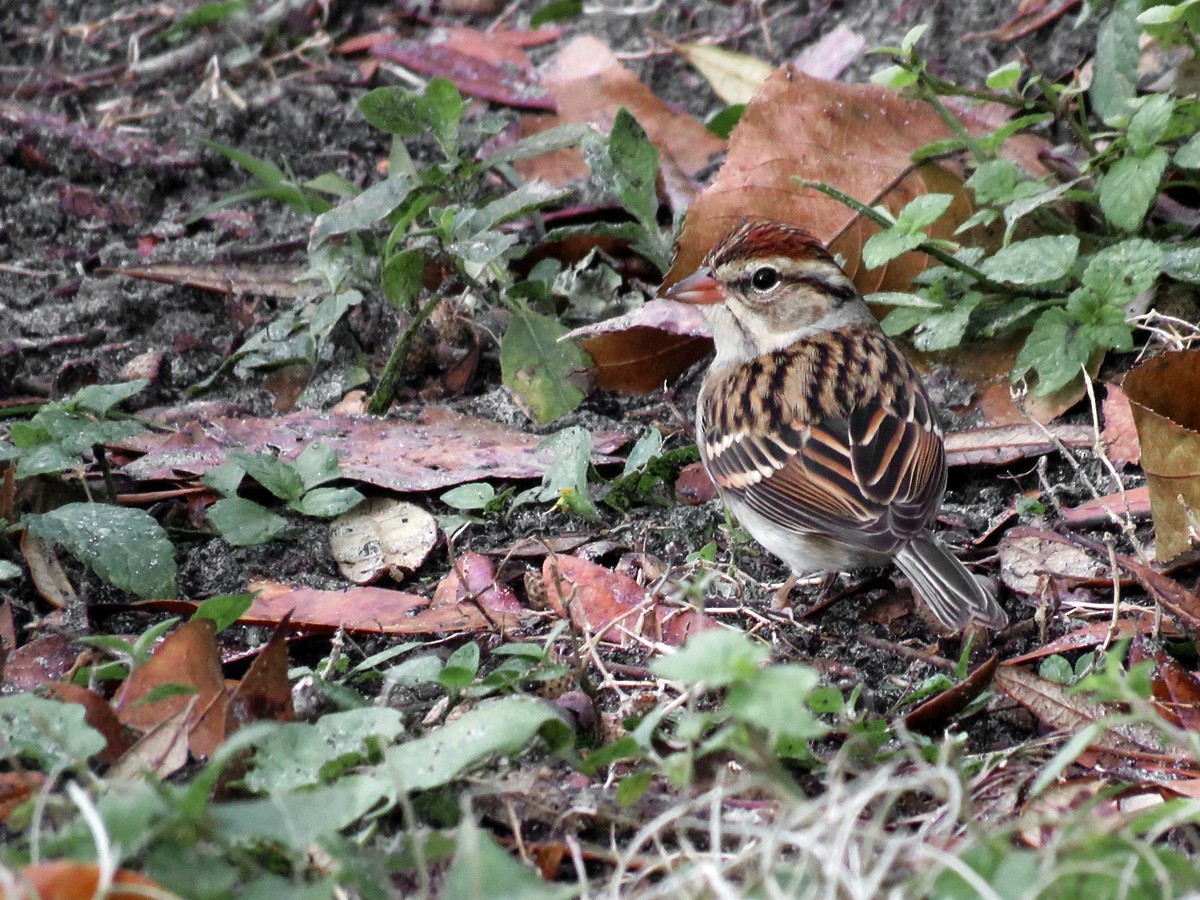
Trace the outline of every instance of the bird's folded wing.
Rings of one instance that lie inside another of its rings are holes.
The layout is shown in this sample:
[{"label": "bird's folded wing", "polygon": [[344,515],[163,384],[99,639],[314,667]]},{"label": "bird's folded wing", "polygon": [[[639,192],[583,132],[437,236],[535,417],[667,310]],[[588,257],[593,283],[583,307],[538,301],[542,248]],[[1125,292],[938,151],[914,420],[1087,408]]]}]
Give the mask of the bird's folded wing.
[{"label": "bird's folded wing", "polygon": [[883,553],[891,552],[920,532],[938,508],[945,485],[944,451],[925,397],[906,397],[903,412],[872,404],[853,410],[848,416],[802,427],[785,427],[768,434],[740,432],[718,439],[715,434],[706,435],[705,454],[714,480],[754,510],[784,527],[804,533],[821,532],[852,546]]}]

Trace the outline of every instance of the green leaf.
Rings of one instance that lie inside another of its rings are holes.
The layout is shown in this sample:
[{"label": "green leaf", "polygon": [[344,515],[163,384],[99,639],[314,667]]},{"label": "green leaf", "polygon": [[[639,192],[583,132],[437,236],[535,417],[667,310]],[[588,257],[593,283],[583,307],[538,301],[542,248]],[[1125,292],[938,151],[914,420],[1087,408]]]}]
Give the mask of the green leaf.
[{"label": "green leaf", "polygon": [[1137,110],[1130,122],[1127,131],[1127,136],[1130,146],[1139,153],[1150,149],[1163,138],[1175,107],[1175,99],[1164,92],[1150,95]]},{"label": "green leaf", "polygon": [[1015,382],[1031,369],[1036,370],[1039,380],[1036,394],[1045,395],[1061,388],[1079,376],[1090,355],[1091,347],[1076,338],[1079,328],[1062,307],[1054,307],[1044,312],[1037,320],[1014,364],[1012,377]]},{"label": "green leaf", "polygon": [[644,796],[651,785],[654,777],[654,771],[641,771],[627,776],[618,783],[615,794],[615,799],[619,807],[626,807],[631,806]]},{"label": "green leaf", "polygon": [[1138,56],[1138,42],[1141,32],[1136,18],[1140,9],[1140,0],[1118,0],[1099,28],[1094,59],[1094,74],[1089,93],[1096,112],[1107,125],[1119,125],[1128,114],[1128,103],[1136,94]]},{"label": "green leaf", "polygon": [[911,86],[917,82],[918,76],[907,68],[899,65],[891,65],[873,74],[870,79],[875,84],[897,90],[901,90]]},{"label": "green leaf", "polygon": [[587,478],[592,448],[591,433],[578,426],[573,426],[547,437],[539,444],[539,448],[553,454],[553,461],[547,468],[541,488],[536,489],[538,498],[543,501],[556,500],[558,505],[588,521],[598,522],[600,517],[591,501]]},{"label": "green leaf", "polygon": [[1106,303],[1117,305],[1128,303],[1147,291],[1153,286],[1162,270],[1164,253],[1158,244],[1144,239],[1130,239],[1105,248],[1097,253],[1089,260],[1081,279],[1083,284]]},{"label": "green leaf", "polygon": [[480,653],[478,645],[473,642],[468,642],[454,652],[447,660],[438,677],[439,682],[446,688],[453,691],[460,691],[470,685],[477,674],[480,660]]},{"label": "green leaf", "polygon": [[913,337],[913,345],[920,351],[937,351],[959,346],[963,341],[971,315],[983,298],[979,292],[971,291],[942,311],[926,314]]},{"label": "green leaf", "polygon": [[1014,190],[1021,179],[1020,168],[1012,160],[998,159],[987,161],[978,167],[964,185],[974,190],[976,203],[980,205],[997,205],[1012,199]]},{"label": "green leaf", "polygon": [[1029,285],[1055,281],[1069,274],[1077,258],[1079,249],[1079,238],[1073,235],[1058,235],[1041,237],[1015,242],[1001,249],[980,264],[981,271],[990,278],[1010,284]]},{"label": "green leaf", "polygon": [[656,185],[659,163],[659,152],[642,127],[623,106],[616,115],[609,139],[608,152],[613,168],[618,195],[623,205],[647,229],[656,229],[658,202]]},{"label": "green leaf", "polygon": [[702,631],[689,638],[683,647],[671,655],[652,660],[650,668],[658,677],[691,685],[702,684],[709,688],[719,687],[754,677],[758,671],[758,666],[768,658],[769,650],[761,643],[753,641],[742,632],[720,628]]},{"label": "green leaf", "polygon": [[476,825],[473,819],[467,817],[459,827],[456,850],[443,887],[439,894],[447,900],[555,900],[576,896],[577,890],[570,886],[546,884],[534,870],[523,864],[497,845],[494,839]]},{"label": "green leaf", "polygon": [[0,743],[0,752],[11,762],[15,756],[34,760],[46,771],[86,764],[87,759],[105,748],[106,740],[87,724],[84,705],[41,698],[27,692],[0,697],[0,733],[5,737]]},{"label": "green leaf", "polygon": [[530,28],[537,28],[543,25],[575,18],[581,15],[583,11],[583,0],[553,0],[540,8],[530,17]]},{"label": "green leaf", "polygon": [[458,152],[458,131],[465,107],[465,103],[455,85],[447,79],[434,77],[426,85],[424,97],[433,134],[448,159],[456,159]]},{"label": "green leaf", "polygon": [[176,596],[174,548],[161,525],[145,511],[102,504],[70,503],[45,514],[25,516],[22,521],[31,534],[61,545],[86,564],[104,581],[142,597],[169,598]]},{"label": "green leaf", "polygon": [[481,230],[490,229],[568,196],[569,191],[554,187],[539,179],[524,183],[507,194],[488,203],[476,212],[473,224]]},{"label": "green leaf", "polygon": [[871,269],[880,267],[903,254],[917,248],[927,237],[922,233],[909,233],[895,227],[891,227],[876,233],[869,238],[862,248],[862,258],[864,265]]},{"label": "green leaf", "polygon": [[986,79],[986,86],[993,90],[1004,91],[1014,86],[1020,78],[1022,73],[1021,63],[1012,61],[990,72]]},{"label": "green leaf", "polygon": [[914,234],[935,223],[946,211],[954,200],[951,194],[930,193],[917,196],[904,207],[896,217],[896,228]]},{"label": "green leaf", "polygon": [[1080,288],[1069,295],[1066,309],[1069,316],[1081,326],[1074,339],[1084,343],[1088,355],[1096,347],[1126,351],[1132,349],[1132,330],[1120,308],[1112,306],[1086,288]]},{"label": "green leaf", "polygon": [[663,436],[657,428],[648,428],[631,449],[624,466],[621,477],[626,477],[642,469],[654,458],[660,455],[663,445]]},{"label": "green leaf", "polygon": [[229,458],[242,467],[246,473],[277,498],[288,501],[298,498],[304,491],[305,485],[295,466],[268,453],[232,453]]},{"label": "green leaf", "polygon": [[1200,169],[1200,132],[1193,136],[1175,152],[1174,159],[1175,164],[1183,168],[1192,169]]},{"label": "green leaf", "polygon": [[414,137],[424,133],[428,123],[428,112],[424,97],[402,87],[389,86],[374,89],[362,96],[358,103],[359,111],[371,125],[387,133],[404,137]]},{"label": "green leaf", "polygon": [[723,139],[728,139],[733,130],[740,121],[745,110],[745,104],[733,104],[720,110],[708,118],[705,124],[709,131]]},{"label": "green leaf", "polygon": [[565,124],[527,136],[483,158],[490,167],[539,156],[560,150],[578,146],[585,137],[594,133],[592,126],[584,124]]},{"label": "green leaf", "polygon": [[214,622],[216,632],[220,632],[234,623],[249,609],[253,602],[255,595],[248,593],[242,594],[218,595],[209,598],[200,603],[193,614],[191,619],[209,619]]},{"label": "green leaf", "polygon": [[269,542],[287,527],[287,520],[259,504],[245,498],[233,497],[222,499],[208,508],[206,516],[224,540],[235,546],[250,546]]},{"label": "green leaf", "polygon": [[299,499],[288,504],[289,508],[308,516],[323,518],[330,518],[338,516],[352,509],[362,502],[365,497],[355,488],[341,488],[319,487],[307,492]]},{"label": "green leaf", "polygon": [[385,752],[384,769],[404,791],[428,790],[448,784],[493,754],[511,756],[517,754],[538,735],[548,741],[552,750],[564,750],[573,746],[574,738],[570,728],[551,704],[529,696],[513,696],[485,702],[456,719],[415,740],[390,748]]},{"label": "green leaf", "polygon": [[235,497],[245,474],[244,469],[236,463],[229,462],[208,471],[201,476],[201,482],[207,486],[212,488],[225,497]]},{"label": "green leaf", "polygon": [[1162,268],[1163,272],[1173,279],[1192,284],[1200,284],[1200,245],[1167,246],[1164,249]]},{"label": "green leaf", "polygon": [[309,237],[309,251],[314,251],[332,236],[349,232],[368,230],[393,212],[405,201],[415,185],[414,180],[401,172],[371,186],[356,196],[321,214],[313,223]]},{"label": "green leaf", "polygon": [[1139,229],[1159,191],[1159,187],[1169,159],[1167,152],[1160,148],[1155,148],[1144,155],[1122,157],[1101,178],[1097,189],[1099,204],[1106,217],[1113,225],[1126,231],[1133,231]]},{"label": "green leaf", "polygon": [[484,482],[479,482],[461,485],[442,494],[439,498],[445,504],[453,508],[461,510],[475,510],[484,509],[496,496],[495,491],[491,484]]},{"label": "green leaf", "polygon": [[378,776],[372,775],[344,775],[334,784],[307,790],[274,793],[269,798],[213,803],[208,809],[214,834],[220,835],[222,843],[245,845],[266,844],[289,848],[295,853],[307,853],[321,841],[326,840],[391,798],[389,786],[382,783]]},{"label": "green leaf", "polygon": [[328,444],[317,442],[308,445],[295,460],[292,465],[301,479],[304,488],[308,490],[341,477],[342,473],[336,451]]},{"label": "green leaf", "polygon": [[726,699],[726,709],[738,719],[761,728],[774,735],[808,741],[823,737],[829,730],[816,716],[808,705],[808,698],[819,682],[820,677],[816,671],[806,666],[791,664],[775,664],[759,670],[753,678],[730,686]]},{"label": "green leaf", "polygon": [[574,381],[590,366],[590,358],[573,342],[559,340],[568,330],[557,321],[523,307],[516,310],[501,341],[500,358],[503,383],[519,397],[539,421],[548,422],[576,408],[583,399],[584,393]]},{"label": "green leaf", "polygon": [[244,779],[245,787],[253,793],[270,793],[294,790],[332,780],[381,752],[383,747],[392,743],[404,733],[403,718],[397,710],[387,707],[367,707],[347,711],[326,713],[312,723],[285,723],[257,745],[252,767]]},{"label": "green leaf", "polygon": [[89,385],[79,390],[67,401],[66,405],[84,408],[102,417],[106,416],[113,407],[144,390],[150,384],[146,378],[110,385]]},{"label": "green leaf", "polygon": [[1055,654],[1043,660],[1039,666],[1038,674],[1042,678],[1063,685],[1070,685],[1074,679],[1074,674],[1070,663],[1063,656]]},{"label": "green leaf", "polygon": [[425,267],[425,257],[423,252],[417,249],[408,249],[395,254],[388,258],[381,272],[381,284],[386,299],[394,307],[401,310],[411,310],[423,287],[422,281]]}]

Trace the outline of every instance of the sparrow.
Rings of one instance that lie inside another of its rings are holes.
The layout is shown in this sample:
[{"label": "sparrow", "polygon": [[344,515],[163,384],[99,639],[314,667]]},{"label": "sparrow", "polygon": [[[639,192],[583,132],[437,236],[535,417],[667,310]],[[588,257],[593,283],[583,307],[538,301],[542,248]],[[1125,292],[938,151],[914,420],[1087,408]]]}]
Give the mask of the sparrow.
[{"label": "sparrow", "polygon": [[996,629],[1006,626],[1008,616],[984,587],[928,529],[939,510],[948,477],[942,435],[934,405],[918,373],[884,333],[857,288],[816,237],[802,228],[770,221],[746,221],[710,250],[697,271],[665,290],[666,299],[702,305],[713,332],[715,351],[697,402],[696,430],[702,461],[729,510],[761,545],[798,573],[842,571],[895,562],[940,624],[957,633],[973,622]]}]

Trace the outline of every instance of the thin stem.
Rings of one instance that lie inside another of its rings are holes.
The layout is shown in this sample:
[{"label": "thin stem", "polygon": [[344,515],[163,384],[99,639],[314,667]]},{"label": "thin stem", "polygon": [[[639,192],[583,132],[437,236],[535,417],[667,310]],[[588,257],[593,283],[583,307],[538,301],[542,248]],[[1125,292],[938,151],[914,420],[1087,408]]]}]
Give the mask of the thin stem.
[{"label": "thin stem", "polygon": [[421,325],[426,321],[443,298],[443,294],[438,290],[420,309],[401,335],[392,351],[381,375],[379,384],[372,396],[367,408],[368,414],[381,415],[386,412],[391,403],[400,380],[401,369],[407,356],[408,349]]},{"label": "thin stem", "polygon": [[[974,267],[956,258],[930,241],[925,240],[916,249],[927,254],[947,266],[970,276],[981,286],[995,292],[1011,296],[1017,293],[1011,287],[995,281]],[[801,185],[813,188],[842,203],[882,228],[891,228],[894,223],[872,208],[838,189],[820,182],[801,181]],[[1019,293],[1026,296],[1037,293],[1027,287]]]}]

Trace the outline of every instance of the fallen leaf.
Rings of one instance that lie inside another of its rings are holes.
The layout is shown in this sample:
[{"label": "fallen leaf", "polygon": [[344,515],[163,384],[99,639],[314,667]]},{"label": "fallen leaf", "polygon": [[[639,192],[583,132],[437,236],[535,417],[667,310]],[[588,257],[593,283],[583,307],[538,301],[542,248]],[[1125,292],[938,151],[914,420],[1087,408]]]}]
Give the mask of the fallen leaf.
[{"label": "fallen leaf", "polygon": [[685,505],[695,506],[702,505],[716,498],[717,494],[717,487],[709,476],[702,463],[692,463],[682,469],[676,479],[674,491],[676,500]]},{"label": "fallen leaf", "polygon": [[682,644],[689,634],[716,625],[710,618],[692,608],[658,603],[650,593],[631,578],[579,557],[559,555],[547,557],[542,566],[542,585],[547,603],[561,618],[569,618],[576,628],[589,634],[599,634],[605,640],[626,647],[641,637],[675,646]]},{"label": "fallen leaf", "polygon": [[31,534],[28,530],[22,531],[19,545],[30,571],[30,577],[41,598],[55,608],[77,608],[78,604],[77,596],[59,560],[53,544]]},{"label": "fallen leaf", "polygon": [[747,106],[730,140],[729,153],[717,176],[689,209],[673,265],[663,284],[669,286],[695,269],[709,249],[750,215],[805,227],[846,260],[846,270],[865,294],[882,289],[904,289],[925,265],[924,257],[907,254],[885,268],[867,273],[861,265],[861,247],[877,227],[863,221],[853,210],[800,182],[821,182],[842,190],[865,204],[883,201],[895,212],[920,193],[949,191],[957,198],[933,235],[946,238],[972,213],[959,177],[930,163],[912,171],[911,154],[924,145],[950,136],[949,129],[930,107],[874,85],[851,84],[815,79],[787,64],[777,69]]},{"label": "fallen leaf", "polygon": [[398,39],[387,43],[376,43],[369,49],[373,56],[394,62],[428,77],[439,77],[452,81],[461,93],[500,104],[529,109],[552,110],[556,108],[555,98],[545,85],[519,67],[513,68],[490,62],[464,52],[448,43],[437,44],[424,41]]},{"label": "fallen leaf", "polygon": [[1153,664],[1150,674],[1153,696],[1160,713],[1174,724],[1192,731],[1200,731],[1200,680],[1177,660],[1166,653],[1161,646],[1150,646],[1148,642],[1139,636],[1133,642],[1130,648],[1129,665],[1133,666],[1144,660],[1151,660]]},{"label": "fallen leaf", "polygon": [[129,780],[144,779],[148,775],[164,779],[183,768],[188,763],[189,719],[195,704],[188,704],[155,725],[142,735],[106,773],[108,778],[116,780]]},{"label": "fallen leaf", "polygon": [[999,656],[993,655],[968,675],[968,677],[951,688],[925,701],[905,715],[904,720],[907,727],[912,731],[924,734],[935,734],[943,730],[954,716],[963,710],[990,685],[999,664]]},{"label": "fallen leaf", "polygon": [[[278,418],[222,417],[185,423],[177,434],[138,436],[116,444],[117,448],[146,454],[121,468],[122,474],[137,480],[172,480],[182,475],[200,475],[227,462],[229,452],[260,452],[275,447],[283,460],[294,460],[310,443],[323,442],[337,451],[341,471],[346,478],[402,492],[428,491],[485,479],[540,479],[553,462],[553,453],[539,448],[542,438],[498,423],[462,415],[441,407],[424,408],[415,422],[314,412],[304,409]],[[593,433],[593,465],[618,461],[609,455],[629,439],[625,434],[605,431]]]},{"label": "fallen leaf", "polygon": [[661,35],[654,35],[681,56],[702,75],[719,98],[728,104],[745,104],[749,102],[776,68],[770,63],[749,55],[728,50],[711,44],[675,42]]},{"label": "fallen leaf", "polygon": [[288,621],[284,620],[252,662],[242,679],[231,693],[226,715],[225,729],[227,736],[247,724],[258,721],[289,722],[295,719],[290,682],[288,678],[289,658],[286,636]]},{"label": "fallen leaf", "polygon": [[1141,463],[1147,479],[1156,537],[1156,554],[1159,562],[1166,562],[1200,542],[1200,380],[1200,350],[1192,349],[1172,352],[1144,361],[1127,374],[1123,386],[1131,405],[1141,451]]},{"label": "fallen leaf", "polygon": [[45,782],[45,774],[33,771],[15,771],[11,772],[0,772],[0,824],[4,823],[15,809],[29,800],[41,789]]},{"label": "fallen leaf", "polygon": [[1021,810],[1018,834],[1025,845],[1035,849],[1047,847],[1060,840],[1064,823],[1076,819],[1086,811],[1089,833],[1097,835],[1115,832],[1128,826],[1132,818],[1146,813],[1146,806],[1163,803],[1162,786],[1150,783],[1144,786],[1126,787],[1116,794],[1111,780],[1101,777],[1067,779],[1053,784],[1025,803]]},{"label": "fallen leaf", "polygon": [[73,669],[79,654],[71,637],[64,634],[54,634],[32,640],[10,652],[3,666],[3,687],[5,693],[30,691],[41,685],[59,681]]},{"label": "fallen leaf", "polygon": [[[190,705],[188,743],[191,751],[197,758],[207,758],[225,738],[225,715],[229,699],[217,649],[213,621],[199,618],[183,624],[168,635],[156,648],[147,662],[133,671],[118,690],[114,703],[119,718],[123,724],[142,732],[148,731]],[[187,693],[146,700],[150,694],[166,685],[182,685],[192,690]]]},{"label": "fallen leaf", "polygon": [[1073,526],[1080,527],[1101,524],[1111,522],[1110,514],[1115,515],[1122,520],[1129,518],[1135,521],[1145,519],[1151,515],[1149,487],[1144,486],[1129,489],[1124,492],[1091,499],[1074,507],[1062,508],[1063,521]]},{"label": "fallen leaf", "polygon": [[332,554],[343,576],[355,584],[367,584],[376,581],[386,572],[398,583],[421,566],[438,542],[438,522],[428,511],[412,503],[385,497],[372,497],[336,519],[330,529],[329,541]]},{"label": "fallen leaf", "polygon": [[[561,49],[540,81],[556,101],[557,115],[523,115],[519,125],[519,137],[525,137],[563,124],[590,123],[607,133],[620,108],[626,108],[646,131],[651,141],[688,173],[693,174],[708,166],[710,159],[724,148],[724,143],[693,117],[668,105],[621,63],[610,48],[595,37],[580,36]],[[559,151],[515,163],[518,172],[527,180],[540,178],[558,187],[588,177],[589,171],[577,149]]]},{"label": "fallen leaf", "polygon": [[1118,555],[1117,560],[1119,564],[1133,575],[1151,597],[1163,607],[1184,628],[1194,635],[1200,632],[1200,597],[1188,590],[1171,578],[1131,558]]},{"label": "fallen leaf", "polygon": [[1020,526],[1012,529],[1003,536],[998,547],[1000,562],[1000,578],[1005,585],[1015,592],[1038,597],[1044,596],[1053,578],[1089,579],[1099,576],[1103,570],[1100,561],[1059,535],[1027,526]]},{"label": "fallen leaf", "polygon": [[946,459],[949,466],[977,465],[1003,465],[1022,459],[1057,452],[1058,448],[1055,439],[1064,446],[1075,449],[1091,448],[1094,438],[1092,428],[1081,425],[1053,425],[1040,427],[1027,423],[989,426],[964,431],[948,432],[945,436]]},{"label": "fallen leaf", "polygon": [[172,900],[176,895],[136,872],[120,869],[111,874],[111,886],[101,894],[100,889],[101,868],[96,864],[70,861],[52,861],[24,867],[19,873],[19,878],[34,890],[34,896],[47,900],[88,900],[101,895],[107,900],[145,900],[148,896],[160,900]]},{"label": "fallen leaf", "polygon": [[645,395],[660,389],[666,381],[700,360],[713,350],[708,323],[697,307],[653,298],[633,313],[578,328],[568,333],[564,338],[579,338],[581,347],[591,356],[596,369],[596,385],[605,389]]},{"label": "fallen leaf", "polygon": [[194,146],[181,147],[172,139],[161,145],[133,131],[121,130],[93,129],[71,121],[67,116],[51,113],[10,100],[0,100],[0,122],[7,123],[18,133],[24,134],[27,140],[35,136],[42,138],[48,143],[65,140],[78,152],[122,169],[149,166],[182,169],[195,168],[202,161]]},{"label": "fallen leaf", "polygon": [[251,582],[250,589],[258,592],[252,605],[239,621],[248,624],[277,624],[290,612],[292,628],[307,631],[333,631],[341,627],[350,632],[385,634],[441,634],[494,629],[494,623],[513,628],[519,623],[516,614],[502,612],[492,613],[491,620],[470,603],[433,607],[429,599],[418,595],[375,587],[358,587],[343,591],[309,589],[272,582]]},{"label": "fallen leaf", "polygon": [[[1092,649],[1101,645],[1108,641],[1115,641],[1138,634],[1150,634],[1157,628],[1152,611],[1146,610],[1144,615],[1123,618],[1117,621],[1115,630],[1110,622],[1098,622],[1087,625],[1060,637],[1037,649],[1005,661],[1005,665],[1016,665],[1054,655]],[[1177,631],[1170,627],[1175,637],[1180,635]]]},{"label": "fallen leaf", "polygon": [[1109,459],[1120,472],[1127,465],[1137,465],[1140,460],[1140,447],[1130,402],[1121,387],[1113,384],[1107,384],[1105,397],[1102,403],[1102,412],[1104,423],[1102,438]]},{"label": "fallen leaf", "polygon": [[519,614],[525,611],[523,606],[510,586],[497,582],[495,565],[489,557],[469,550],[453,560],[451,571],[439,582],[430,605],[434,609],[442,607],[459,607],[465,603],[477,604],[489,614],[504,613]]},{"label": "fallen leaf", "polygon": [[866,45],[866,39],[845,24],[838,24],[814,43],[808,46],[795,57],[792,63],[796,69],[815,78],[826,79],[837,79],[849,65],[858,59]]},{"label": "fallen leaf", "polygon": [[1080,4],[1081,0],[1063,0],[1052,6],[1045,0],[1024,0],[1018,6],[1017,14],[1007,22],[997,27],[986,31],[963,34],[964,41],[987,39],[1003,42],[1009,42],[1026,36],[1052,22]]},{"label": "fallen leaf", "polygon": [[[1088,725],[1117,712],[1116,707],[1098,703],[1069,687],[1044,679],[1021,668],[1005,664],[998,668],[994,676],[994,683],[1014,700],[1028,710],[1044,727],[1070,735]],[[1104,730],[1096,740],[1096,745],[1112,749],[1135,746],[1157,749],[1157,742],[1153,736],[1134,727],[1121,727]]]},{"label": "fallen leaf", "polygon": [[299,299],[314,296],[315,290],[311,284],[299,280],[306,270],[303,265],[237,264],[226,262],[213,262],[196,264],[166,263],[143,266],[101,267],[96,269],[96,275],[117,275],[175,285],[183,285],[221,294],[267,296],[283,299]]}]

